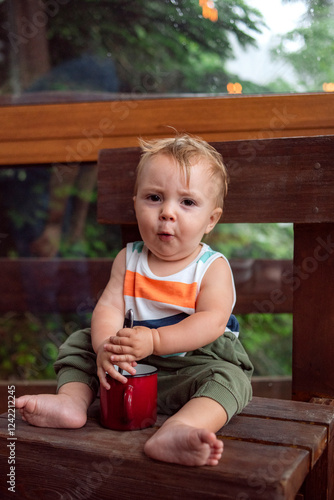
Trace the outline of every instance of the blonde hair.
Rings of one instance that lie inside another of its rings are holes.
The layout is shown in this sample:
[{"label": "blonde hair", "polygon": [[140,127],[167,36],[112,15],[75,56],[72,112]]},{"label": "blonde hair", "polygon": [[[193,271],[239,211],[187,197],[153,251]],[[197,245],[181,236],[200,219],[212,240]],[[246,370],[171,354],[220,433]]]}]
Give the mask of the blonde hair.
[{"label": "blonde hair", "polygon": [[136,195],[138,184],[138,179],[145,165],[149,159],[159,154],[164,154],[174,158],[186,177],[187,182],[189,182],[190,174],[192,165],[200,160],[204,160],[208,167],[211,173],[211,177],[216,181],[218,188],[218,192],[216,200],[216,206],[223,208],[224,200],[227,194],[228,188],[229,177],[221,155],[218,151],[201,138],[191,136],[187,134],[182,134],[173,138],[159,139],[148,141],[139,139],[142,152],[141,158],[137,167],[137,178],[135,186],[135,193]]}]

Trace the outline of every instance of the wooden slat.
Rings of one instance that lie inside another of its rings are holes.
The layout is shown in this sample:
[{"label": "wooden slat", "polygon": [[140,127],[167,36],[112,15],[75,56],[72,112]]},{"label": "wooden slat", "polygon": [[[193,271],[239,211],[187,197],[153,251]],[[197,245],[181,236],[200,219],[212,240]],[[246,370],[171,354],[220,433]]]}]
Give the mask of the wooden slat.
[{"label": "wooden slat", "polygon": [[[2,258],[0,262],[1,275],[0,286],[0,312],[14,311],[19,312],[75,312],[79,314],[91,312],[108,281],[113,259],[91,259],[83,260],[61,259],[34,259],[22,258],[13,260]],[[245,261],[232,259],[231,264],[235,280],[237,295],[237,301],[234,312],[240,314],[262,312],[278,313],[283,312],[292,312],[292,291],[288,279],[283,276],[292,276],[292,262],[288,260],[257,260],[249,259]]]},{"label": "wooden slat", "polygon": [[326,425],[328,429],[328,438],[331,439],[334,437],[334,416],[333,409],[324,405],[320,405],[307,402],[282,400],[278,400],[269,398],[253,397],[252,401],[247,406],[242,413],[243,415],[255,417],[269,418],[279,420],[287,420],[297,422],[305,422],[311,424],[322,425]]},{"label": "wooden slat", "polygon": [[[223,222],[266,222],[334,222],[334,167],[332,159],[334,148],[334,136],[320,137],[307,138],[284,138],[253,141],[236,141],[213,144],[223,156],[230,175],[230,184],[223,215]],[[98,193],[98,218],[100,222],[118,224],[135,224],[135,217],[132,200],[136,166],[139,158],[139,148],[130,149],[102,150],[99,156]],[[112,167],[112,178],[110,174]]]},{"label": "wooden slat", "polygon": [[67,164],[73,162],[96,161],[99,149],[108,148],[138,146],[138,137],[167,137],[170,133],[170,127],[198,135],[209,141],[216,141],[305,135],[334,134],[334,95],[321,93],[304,95],[234,96],[213,97],[209,96],[155,99],[120,99],[110,96],[115,101],[103,102],[96,102],[6,106],[0,107],[0,120],[7,125],[0,130],[0,165],[53,163],[60,162]]},{"label": "wooden slat", "polygon": [[[252,379],[252,387],[254,396],[259,396],[267,398],[272,398],[291,399],[291,376],[254,376]],[[15,394],[17,398],[23,395],[32,394],[56,394],[57,380],[15,380]],[[0,381],[0,414],[6,412],[8,405],[7,396],[8,398],[8,381]]]},{"label": "wooden slat", "polygon": [[234,312],[238,314],[261,313],[288,313],[292,312],[292,287],[291,282],[293,269],[291,260],[251,259],[240,260],[236,259],[230,260],[236,287],[237,300]]},{"label": "wooden slat", "polygon": [[12,385],[12,382],[15,387],[15,397],[17,398],[23,395],[28,394],[55,394],[57,385],[56,380],[35,380],[31,381],[23,380],[18,380],[14,380],[16,381],[0,380],[0,415],[6,412],[8,407],[8,386]]},{"label": "wooden slat", "polygon": [[245,416],[234,416],[230,423],[219,431],[219,435],[224,439],[229,438],[251,442],[270,444],[279,444],[283,446],[288,446],[306,449],[310,452],[311,462],[312,468],[323,452],[327,445],[327,427],[323,425],[310,425],[310,423],[300,422],[296,422],[288,420],[267,419],[254,417],[250,418]]},{"label": "wooden slat", "polygon": [[276,376],[253,376],[251,381],[252,385],[253,393],[253,397],[259,397],[280,399],[291,400],[292,394],[291,385],[292,387],[292,380],[291,376]]},{"label": "wooden slat", "polygon": [[[251,381],[254,397],[277,398],[289,400],[291,399],[291,376],[253,376]],[[15,385],[15,394],[17,398],[23,395],[30,394],[56,394],[57,380],[21,380],[16,379],[14,383]],[[7,409],[8,404],[7,400],[8,392],[8,381],[0,381],[0,414],[4,413]],[[58,342],[55,343],[58,347]]]},{"label": "wooden slat", "polygon": [[19,312],[28,311],[33,313],[40,312],[74,312],[82,314],[92,311],[109,278],[112,263],[111,259],[82,260],[62,259],[36,259],[22,258],[13,260],[2,258],[0,262],[1,275],[0,286],[0,312],[15,311]]},{"label": "wooden slat", "polygon": [[334,289],[333,285],[334,269],[334,224],[324,224],[307,224],[295,225],[295,247],[294,266],[296,270],[294,287],[293,352],[293,394],[296,399],[308,400],[313,396],[334,398],[334,372],[333,368],[334,352]]}]

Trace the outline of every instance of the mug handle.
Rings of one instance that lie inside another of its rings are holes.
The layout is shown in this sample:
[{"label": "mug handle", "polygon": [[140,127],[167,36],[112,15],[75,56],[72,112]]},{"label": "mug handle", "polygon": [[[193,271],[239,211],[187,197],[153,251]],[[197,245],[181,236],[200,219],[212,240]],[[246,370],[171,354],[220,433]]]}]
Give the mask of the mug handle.
[{"label": "mug handle", "polygon": [[133,419],[134,415],[133,414],[133,403],[132,405],[133,399],[133,386],[128,384],[124,392],[123,399],[123,413],[124,419],[126,423],[130,423]]}]

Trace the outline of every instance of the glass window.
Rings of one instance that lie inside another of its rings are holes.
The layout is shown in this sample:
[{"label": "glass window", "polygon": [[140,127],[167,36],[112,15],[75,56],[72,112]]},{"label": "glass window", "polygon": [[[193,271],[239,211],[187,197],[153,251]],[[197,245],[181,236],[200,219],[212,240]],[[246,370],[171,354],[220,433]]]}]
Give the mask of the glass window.
[{"label": "glass window", "polygon": [[102,2],[95,0],[14,0],[0,0],[1,27],[0,32],[0,95],[29,95],[43,92],[44,99],[54,100],[56,94],[76,94],[76,99],[110,98],[111,94],[137,94],[147,96],[153,94],[245,94],[281,92],[330,92],[334,90],[334,69],[332,59],[334,33],[333,16],[334,0],[223,0],[168,0],[132,1],[110,0]]},{"label": "glass window", "polygon": [[97,225],[96,208],[96,164],[82,164],[62,171],[51,165],[21,166],[0,169],[0,258],[2,298],[0,308],[0,378],[5,379],[50,379],[55,377],[53,366],[59,347],[73,331],[89,326],[92,310],[109,278],[112,259],[122,247],[120,227]]}]

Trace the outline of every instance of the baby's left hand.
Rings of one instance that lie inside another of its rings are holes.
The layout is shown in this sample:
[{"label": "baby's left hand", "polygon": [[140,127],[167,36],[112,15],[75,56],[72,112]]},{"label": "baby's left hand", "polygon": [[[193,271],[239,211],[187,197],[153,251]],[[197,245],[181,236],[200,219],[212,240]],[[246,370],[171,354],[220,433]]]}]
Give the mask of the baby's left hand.
[{"label": "baby's left hand", "polygon": [[151,329],[141,326],[137,326],[131,329],[129,328],[124,328],[119,331],[116,336],[110,336],[110,343],[105,345],[105,350],[112,354],[110,358],[113,363],[138,361],[152,354],[154,349],[153,336]]}]

